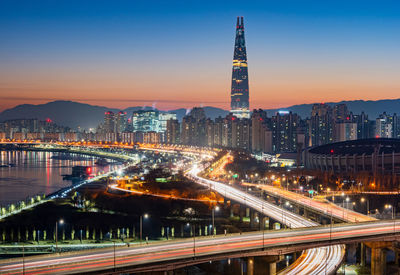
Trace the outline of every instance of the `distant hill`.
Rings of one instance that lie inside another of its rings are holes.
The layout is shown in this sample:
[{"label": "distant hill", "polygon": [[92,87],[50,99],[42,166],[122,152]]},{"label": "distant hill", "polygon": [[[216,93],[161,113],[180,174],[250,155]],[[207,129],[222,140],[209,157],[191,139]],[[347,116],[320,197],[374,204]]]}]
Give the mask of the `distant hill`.
[{"label": "distant hill", "polygon": [[107,110],[118,111],[117,109],[112,109],[102,106],[97,106],[86,104],[69,101],[55,101],[37,105],[27,104],[19,105],[13,108],[3,111],[0,115],[0,121],[3,121],[11,119],[36,118],[42,120],[49,118],[53,120],[56,123],[63,126],[68,126],[74,128],[80,127],[85,128],[90,128],[95,127],[104,119],[104,114]]},{"label": "distant hill", "polygon": [[[370,120],[374,120],[377,116],[385,111],[390,114],[396,113],[400,115],[400,99],[386,99],[382,100],[371,101],[357,100],[352,101],[330,102],[324,103],[330,105],[342,104],[346,104],[349,110],[353,112],[353,114],[358,114],[363,111],[368,115]],[[279,110],[286,110],[291,111],[298,114],[303,118],[310,117],[310,115],[313,104],[302,104],[300,105],[295,105],[284,108],[274,109],[267,109],[268,116],[271,116]]]},{"label": "distant hill", "polygon": [[[94,128],[104,120],[104,113],[109,110],[116,112],[121,111],[118,109],[104,107],[70,101],[55,101],[37,105],[27,104],[19,105],[13,108],[8,109],[0,113],[0,122],[7,120],[13,119],[36,118],[42,120],[49,118],[59,125],[75,128],[79,127],[88,129],[89,128]],[[207,116],[213,118],[220,116],[225,116],[228,112],[228,111],[213,107],[204,107]],[[148,106],[142,107],[131,107],[121,110],[127,112],[129,118],[135,110],[150,110],[153,108]],[[170,110],[169,112],[177,113],[177,117],[180,121],[186,113],[191,110],[182,109]]]},{"label": "distant hill", "polygon": [[[36,105],[28,104],[19,105],[13,108],[8,109],[0,113],[0,122],[11,119],[32,118],[36,118],[42,120],[49,118],[59,125],[68,126],[72,128],[82,127],[83,128],[94,128],[103,121],[105,112],[109,110],[118,113],[118,109],[81,103],[70,101],[54,101],[43,104]],[[390,114],[396,113],[400,115],[400,99],[391,99],[387,100],[367,101],[362,100],[334,102],[325,103],[331,105],[345,103],[354,114],[358,114],[363,111],[369,115],[369,119],[375,119],[381,113],[385,111]],[[302,104],[276,109],[267,109],[268,116],[271,116],[279,110],[288,110],[298,114],[303,118],[309,117],[311,112],[312,104]],[[219,116],[225,117],[229,111],[206,105],[205,110],[206,116],[214,119]],[[153,108],[148,106],[142,107],[136,106],[123,109],[127,114],[129,118],[133,111],[144,109],[149,110]],[[177,114],[177,118],[181,120],[185,114],[191,110],[182,108],[181,109],[171,110],[168,112],[173,112]]]}]

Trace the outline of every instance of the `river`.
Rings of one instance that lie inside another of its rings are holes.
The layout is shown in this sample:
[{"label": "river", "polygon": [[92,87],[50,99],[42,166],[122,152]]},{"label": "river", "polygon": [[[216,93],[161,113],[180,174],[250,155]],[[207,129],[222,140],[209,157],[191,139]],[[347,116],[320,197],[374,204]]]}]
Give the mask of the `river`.
[{"label": "river", "polygon": [[37,194],[49,194],[72,184],[72,180],[63,180],[62,175],[67,174],[71,174],[72,167],[78,165],[91,167],[90,172],[94,175],[101,171],[107,172],[114,164],[103,166],[97,166],[95,163],[98,157],[74,154],[65,154],[54,152],[32,151],[0,151],[0,165],[12,164],[10,167],[0,167],[0,205],[3,206],[22,200]]}]

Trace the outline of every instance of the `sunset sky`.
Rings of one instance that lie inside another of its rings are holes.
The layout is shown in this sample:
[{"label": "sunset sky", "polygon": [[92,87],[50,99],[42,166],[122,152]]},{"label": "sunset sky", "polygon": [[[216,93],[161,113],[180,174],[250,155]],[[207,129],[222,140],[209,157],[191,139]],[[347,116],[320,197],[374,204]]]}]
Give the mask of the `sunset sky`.
[{"label": "sunset sky", "polygon": [[277,108],[303,103],[364,99],[377,99],[400,98],[400,1],[340,1],[244,1],[101,1],[67,1],[59,0],[39,1],[0,0],[0,111],[24,103],[37,104],[55,100],[70,100],[118,108],[133,106],[153,105],[163,110],[201,105],[229,108],[231,75],[236,16],[244,16],[249,72],[251,108]]}]

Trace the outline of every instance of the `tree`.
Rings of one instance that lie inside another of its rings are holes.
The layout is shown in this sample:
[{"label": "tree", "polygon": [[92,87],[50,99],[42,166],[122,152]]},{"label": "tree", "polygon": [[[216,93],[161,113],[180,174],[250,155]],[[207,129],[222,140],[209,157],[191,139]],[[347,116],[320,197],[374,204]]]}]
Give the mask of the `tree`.
[{"label": "tree", "polygon": [[89,238],[89,228],[90,227],[86,226],[85,234],[87,241]]},{"label": "tree", "polygon": [[97,239],[96,238],[96,232],[95,228],[93,228],[92,237],[93,240]]},{"label": "tree", "polygon": [[75,232],[74,227],[72,227],[71,234],[71,240],[74,240],[75,238]]}]

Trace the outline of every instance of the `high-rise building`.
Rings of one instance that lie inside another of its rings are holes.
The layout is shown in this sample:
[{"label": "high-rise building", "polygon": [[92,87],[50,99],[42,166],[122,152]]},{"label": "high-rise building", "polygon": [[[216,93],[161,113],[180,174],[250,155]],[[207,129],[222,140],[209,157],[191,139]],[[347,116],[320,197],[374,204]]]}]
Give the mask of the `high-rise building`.
[{"label": "high-rise building", "polygon": [[233,64],[232,74],[231,97],[231,111],[233,115],[239,118],[250,118],[249,105],[249,93],[248,74],[248,70],[246,48],[245,43],[244,28],[243,17],[237,17],[236,34],[234,51]]},{"label": "high-rise building", "polygon": [[281,111],[271,118],[271,126],[273,142],[273,152],[281,153],[282,152],[295,152],[297,149],[297,135],[299,126],[300,118],[297,114],[293,114],[293,112]]},{"label": "high-rise building", "polygon": [[159,132],[160,130],[159,112],[154,110],[139,110],[141,111],[137,111],[133,112],[131,122],[132,120],[133,131],[136,132]]},{"label": "high-rise building", "polygon": [[177,119],[177,117],[176,113],[160,113],[159,116],[159,129],[161,132],[165,132],[167,129],[167,122],[172,119],[175,120]]},{"label": "high-rise building", "polygon": [[312,111],[310,120],[309,131],[311,146],[316,146],[326,144],[333,142],[333,126],[334,122],[332,109],[329,105],[321,103],[323,104],[313,104]]},{"label": "high-rise building", "polygon": [[206,121],[206,117],[203,108],[196,107],[191,110],[191,112],[182,119],[181,143],[187,145],[202,146],[206,146],[206,127],[205,125]]},{"label": "high-rise building", "polygon": [[111,111],[107,111],[106,113],[105,111],[104,122],[103,129],[105,133],[111,133],[115,131],[115,120],[114,113]]},{"label": "high-rise building", "polygon": [[392,138],[393,136],[393,116],[387,115],[385,111],[384,113],[379,115],[379,116],[376,120],[376,124],[375,133],[376,137],[387,138]]},{"label": "high-rise building", "polygon": [[174,119],[171,119],[167,121],[166,132],[166,142],[169,144],[179,144],[180,142],[180,124],[178,120]]},{"label": "high-rise building", "polygon": [[357,139],[365,139],[370,138],[374,136],[374,133],[371,134],[372,130],[373,130],[372,123],[368,118],[368,115],[363,112],[359,115],[354,115],[353,118],[354,122],[358,123],[357,124]]},{"label": "high-rise building", "polygon": [[126,112],[119,111],[115,116],[115,128],[116,132],[121,133],[125,131],[126,125]]},{"label": "high-rise building", "polygon": [[231,147],[234,148],[239,149],[243,149],[248,151],[250,150],[250,146],[251,138],[250,139],[251,131],[251,120],[249,119],[244,118],[240,119],[236,119],[232,121],[232,130]]},{"label": "high-rise building", "polygon": [[349,111],[346,104],[338,104],[333,107],[333,117],[335,122],[340,122],[348,120],[349,115]]},{"label": "high-rise building", "polygon": [[352,140],[356,140],[357,138],[358,131],[357,130],[357,123],[349,121],[342,121],[344,122],[339,122],[335,124],[334,142],[338,142]]},{"label": "high-rise building", "polygon": [[[272,152],[270,151],[266,151],[269,146],[265,146],[265,139],[266,131],[268,131],[269,130],[267,124],[267,114],[264,110],[260,109],[258,110],[253,110],[252,117],[251,116],[252,132],[252,141],[251,143],[252,149],[251,151],[255,153],[266,152]],[[273,150],[269,148],[268,148],[269,150]]]}]

